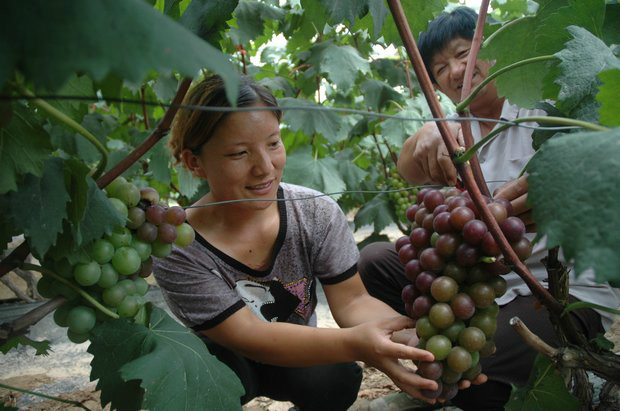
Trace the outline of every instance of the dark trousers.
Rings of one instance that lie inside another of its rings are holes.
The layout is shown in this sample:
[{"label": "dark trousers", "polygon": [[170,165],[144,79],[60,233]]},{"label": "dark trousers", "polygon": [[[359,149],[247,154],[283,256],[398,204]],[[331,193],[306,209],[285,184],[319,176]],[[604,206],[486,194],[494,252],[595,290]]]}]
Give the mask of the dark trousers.
[{"label": "dark trousers", "polygon": [[265,396],[278,401],[291,401],[300,411],[343,411],[349,408],[356,399],[362,381],[362,369],[355,363],[348,363],[334,364],[306,367],[281,367],[258,363],[229,350],[202,336],[210,352],[233,370],[241,381],[245,390],[245,394],[241,399],[241,404],[245,404],[252,399],[259,396]]},{"label": "dark trousers", "polygon": [[[451,402],[466,411],[473,410],[480,411],[503,410],[512,390],[510,384],[523,385],[527,382],[536,354],[521,338],[509,324],[509,319],[516,315],[537,335],[552,346],[558,346],[558,340],[546,309],[538,305],[534,296],[520,296],[500,308],[497,320],[497,331],[495,337],[496,353],[480,361],[484,373],[490,378],[487,383],[462,390]],[[411,282],[404,276],[404,269],[398,258],[392,243],[379,242],[368,245],[362,250],[358,269],[369,294],[383,301],[402,314],[406,315],[401,297],[401,289]],[[588,338],[594,338],[596,334],[604,332],[599,314],[591,309],[581,309],[570,312],[578,326]]]}]

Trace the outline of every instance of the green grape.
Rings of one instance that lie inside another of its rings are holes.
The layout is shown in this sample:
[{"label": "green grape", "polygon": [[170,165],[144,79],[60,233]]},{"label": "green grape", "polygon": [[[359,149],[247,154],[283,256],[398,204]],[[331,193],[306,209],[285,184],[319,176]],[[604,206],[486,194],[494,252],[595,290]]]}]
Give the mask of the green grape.
[{"label": "green grape", "polygon": [[73,274],[75,281],[79,284],[83,286],[90,286],[96,284],[99,280],[101,273],[101,268],[99,264],[94,261],[85,264],[81,263],[76,264]]},{"label": "green grape", "polygon": [[128,209],[126,205],[120,200],[116,198],[110,198],[107,200],[109,200],[111,204],[118,212],[123,218],[125,221],[128,217]]},{"label": "green grape", "polygon": [[68,328],[74,333],[79,334],[83,334],[87,333],[94,327],[96,322],[95,313],[93,309],[89,307],[78,305],[70,310],[68,314],[67,319]]},{"label": "green grape", "polygon": [[112,259],[114,252],[115,247],[112,243],[103,239],[99,239],[92,244],[90,248],[90,255],[97,263],[102,264],[108,263]]},{"label": "green grape", "polygon": [[73,300],[79,296],[77,292],[73,289],[67,285],[60,283],[56,283],[55,286],[59,294],[63,296],[69,300]]},{"label": "green grape", "polygon": [[455,318],[451,308],[448,304],[444,303],[435,303],[431,308],[429,312],[429,318],[432,325],[439,329],[445,329],[451,326],[454,322]]},{"label": "green grape", "polygon": [[53,316],[54,321],[58,326],[63,327],[67,327],[68,325],[68,316],[69,312],[73,307],[72,305],[65,303],[56,309]]},{"label": "green grape", "polygon": [[144,278],[140,277],[139,277],[134,280],[135,287],[136,289],[136,293],[141,296],[144,296],[148,290],[149,286],[147,282]]},{"label": "green grape", "polygon": [[128,295],[119,305],[117,308],[119,316],[127,318],[132,317],[137,313],[140,307],[138,298],[132,295]]},{"label": "green grape", "polygon": [[[123,285],[119,282],[111,287],[104,290],[102,294],[102,299],[104,303],[108,306],[113,307],[117,307],[124,299],[128,294]],[[130,279],[126,281],[131,281]]]},{"label": "green grape", "polygon": [[104,289],[109,288],[116,284],[118,280],[119,276],[117,272],[111,264],[105,264],[101,266],[101,275],[97,284],[100,287]]},{"label": "green grape", "polygon": [[470,352],[470,353],[472,360],[472,365],[470,366],[475,367],[479,362],[480,356],[480,352],[476,351],[474,352]]},{"label": "green grape", "polygon": [[443,373],[441,378],[444,383],[451,384],[456,383],[461,379],[462,373],[457,372],[447,367],[444,367]]},{"label": "green grape", "polygon": [[87,333],[76,333],[68,329],[67,332],[67,336],[70,341],[76,344],[80,344],[88,340],[89,338],[89,334]]},{"label": "green grape", "polygon": [[114,255],[112,259],[112,265],[116,270],[120,274],[125,275],[129,275],[134,273],[138,271],[142,262],[138,253],[134,248],[128,247],[121,247],[116,250]]},{"label": "green grape", "polygon": [[450,340],[446,336],[442,335],[434,335],[428,339],[425,349],[433,354],[435,358],[435,361],[442,361],[447,357],[450,352],[452,348],[452,344]]},{"label": "green grape", "polygon": [[136,287],[136,286],[133,280],[129,279],[125,279],[120,281],[119,281],[118,285],[122,287],[125,291],[127,295],[132,295],[136,293],[137,292]]},{"label": "green grape", "polygon": [[37,285],[37,291],[42,297],[50,299],[56,297],[59,293],[58,288],[57,290],[56,284],[50,277],[44,276],[38,280]]},{"label": "green grape", "polygon": [[117,249],[121,247],[128,246],[132,243],[132,236],[130,230],[124,227],[116,229],[109,235],[105,238]]},{"label": "green grape", "polygon": [[142,262],[146,261],[151,255],[152,251],[152,247],[151,244],[144,242],[135,237],[134,236],[131,245],[137,252]]},{"label": "green grape", "polygon": [[459,345],[471,352],[475,352],[481,350],[484,346],[486,342],[486,338],[484,332],[480,329],[474,326],[470,326],[463,330],[459,336]]},{"label": "green grape", "polygon": [[432,325],[428,317],[425,316],[418,319],[416,323],[416,330],[417,334],[420,339],[425,338],[427,339],[437,334],[440,331],[433,325]]},{"label": "green grape", "polygon": [[486,338],[491,338],[495,333],[497,328],[497,324],[496,320],[493,316],[485,314],[475,314],[470,321],[470,326],[479,328],[485,334]]},{"label": "green grape", "polygon": [[140,196],[140,191],[135,185],[131,183],[126,184],[121,186],[116,193],[115,197],[122,201],[128,208],[135,207],[139,203],[141,195]]},{"label": "green grape", "polygon": [[159,258],[164,258],[168,256],[172,251],[172,244],[169,244],[163,243],[159,241],[156,241],[152,243],[152,255]]},{"label": "green grape", "polygon": [[117,195],[118,190],[123,186],[128,183],[126,179],[124,177],[120,176],[115,179],[109,184],[105,187],[105,191],[107,192],[109,198],[110,197],[116,197]]},{"label": "green grape", "polygon": [[462,347],[456,346],[451,349],[446,359],[447,364],[449,368],[456,372],[464,372],[470,368],[472,364],[472,358],[470,354],[467,350]]},{"label": "green grape", "polygon": [[185,247],[193,242],[195,238],[195,232],[193,228],[187,223],[183,223],[180,225],[176,226],[177,236],[176,241],[175,239],[175,244],[181,247]]},{"label": "green grape", "polygon": [[441,332],[441,334],[446,336],[454,343],[458,340],[459,336],[459,335],[465,328],[465,324],[464,322],[460,320],[456,320],[451,326]]}]

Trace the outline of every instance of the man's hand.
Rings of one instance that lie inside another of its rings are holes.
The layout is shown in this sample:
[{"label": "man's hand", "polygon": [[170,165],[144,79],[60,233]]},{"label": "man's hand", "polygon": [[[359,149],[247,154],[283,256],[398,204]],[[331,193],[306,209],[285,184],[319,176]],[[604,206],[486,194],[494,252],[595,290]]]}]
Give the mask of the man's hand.
[{"label": "man's hand", "polygon": [[527,232],[536,232],[536,227],[533,220],[531,208],[528,203],[528,187],[527,176],[524,175],[516,180],[511,181],[505,184],[496,190],[494,194],[494,198],[502,198],[510,201],[513,209],[513,215],[518,217],[522,220],[526,227]]},{"label": "man's hand", "polygon": [[[403,146],[398,163],[398,171],[409,183],[416,184],[433,183],[447,185],[455,185],[457,181],[457,173],[435,122],[424,123],[422,128],[412,136],[407,139]],[[448,122],[447,125],[452,136],[457,138],[459,145],[464,145],[460,123]]]}]

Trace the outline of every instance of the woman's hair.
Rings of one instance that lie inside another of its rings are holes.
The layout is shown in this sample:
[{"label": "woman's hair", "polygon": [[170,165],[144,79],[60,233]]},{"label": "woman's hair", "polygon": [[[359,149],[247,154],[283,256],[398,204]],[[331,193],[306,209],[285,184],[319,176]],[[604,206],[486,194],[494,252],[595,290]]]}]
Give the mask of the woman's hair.
[{"label": "woman's hair", "polygon": [[[178,163],[181,159],[181,152],[186,149],[196,153],[212,136],[219,123],[230,113],[224,112],[216,112],[181,108],[175,118],[169,143],[173,155]],[[222,107],[231,107],[227,98],[223,79],[218,74],[207,77],[191,88],[183,101],[183,105]],[[260,104],[270,107],[278,107],[276,99],[268,89],[256,83],[248,77],[244,76],[240,80],[237,102],[237,107],[247,107]],[[283,113],[279,110],[274,110],[273,112],[279,122]]]},{"label": "woman's hair", "polygon": [[434,84],[436,81],[431,70],[431,64],[433,57],[445,47],[447,43],[456,38],[462,38],[472,41],[477,21],[477,13],[473,10],[464,6],[456,8],[448,13],[443,13],[430,22],[426,31],[420,34],[417,44],[421,55],[429,75]]}]

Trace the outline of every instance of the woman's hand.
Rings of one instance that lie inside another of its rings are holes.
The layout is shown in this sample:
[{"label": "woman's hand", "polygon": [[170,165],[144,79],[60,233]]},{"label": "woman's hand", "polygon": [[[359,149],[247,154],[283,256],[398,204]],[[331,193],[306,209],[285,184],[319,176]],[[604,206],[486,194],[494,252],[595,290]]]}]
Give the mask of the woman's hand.
[{"label": "woman's hand", "polygon": [[513,215],[518,217],[522,220],[526,227],[527,232],[536,232],[536,227],[532,215],[532,211],[530,206],[528,203],[528,185],[527,176],[523,175],[518,179],[508,182],[497,189],[494,194],[494,198],[502,198],[510,201],[513,209]]},{"label": "woman's hand", "polygon": [[[415,184],[433,183],[447,185],[455,185],[457,181],[457,173],[435,122],[425,123],[421,129],[412,136],[407,139],[403,146],[398,163],[399,173],[409,182]],[[447,125],[451,135],[456,138],[460,146],[464,145],[460,123],[448,122]]]}]

